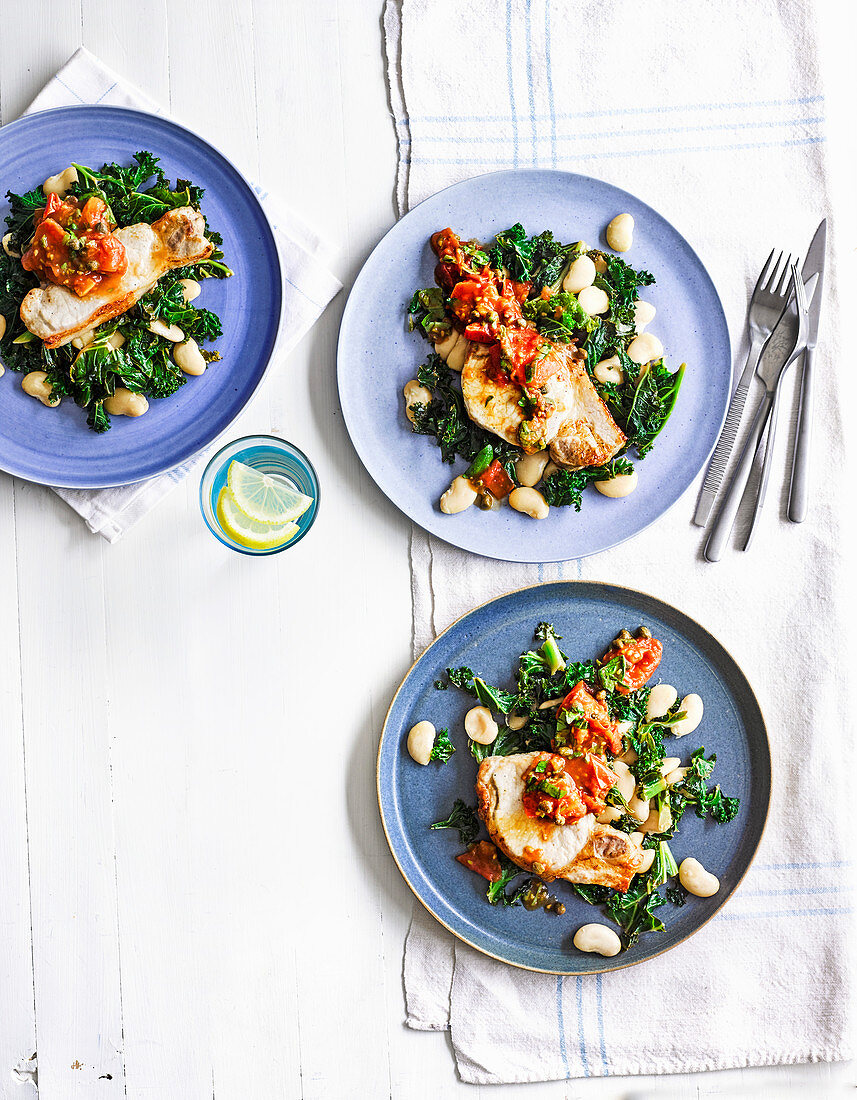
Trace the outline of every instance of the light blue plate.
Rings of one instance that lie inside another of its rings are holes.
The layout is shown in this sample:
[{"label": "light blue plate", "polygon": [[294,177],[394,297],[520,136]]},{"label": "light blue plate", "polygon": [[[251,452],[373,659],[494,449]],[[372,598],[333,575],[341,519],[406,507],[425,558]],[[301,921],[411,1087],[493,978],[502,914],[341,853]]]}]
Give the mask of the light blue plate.
[{"label": "light blue plate", "polygon": [[[366,261],[352,289],[342,321],[338,353],[339,393],[346,425],[360,458],[383,492],[416,523],[449,543],[485,556],[527,563],[566,560],[593,554],[628,539],[654,522],[684,493],[711,454],[725,417],[731,387],[731,357],[728,330],[718,294],[700,259],[685,240],[659,213],[627,192],[596,179],[560,171],[516,170],[479,176],[446,189],[417,206],[388,232]],[[464,237],[487,241],[519,220],[531,234],[550,228],[564,242],[583,240],[604,247],[604,227],[618,212],[631,212],[636,222],[633,249],[623,258],[655,275],[657,283],[641,292],[659,311],[649,329],[663,340],[669,366],[688,365],[677,407],[653,450],[639,466],[640,485],[634,494],[617,502],[587,489],[582,510],[554,509],[547,520],[537,523],[507,507],[488,515],[475,508],[451,517],[439,512],[438,501],[454,473],[463,472],[464,464],[444,465],[433,439],[414,434],[405,416],[402,389],[431,349],[423,338],[406,330],[406,307],[415,289],[433,285],[434,256],[428,242],[432,233],[449,225]]]},{"label": "light blue plate", "polygon": [[[0,468],[31,481],[68,487],[104,487],[139,481],[182,464],[218,437],[241,412],[261,382],[275,342],[282,303],[280,266],[274,236],[256,195],[234,166],[221,154],[193,133],[162,117],[127,109],[94,105],[62,108],[27,116],[0,129],[0,193],[27,191],[73,161],[97,168],[109,161],[130,164],[135,151],[146,149],[157,155],[169,179],[186,178],[206,189],[202,206],[211,226],[222,235],[225,260],[235,273],[230,280],[205,279],[197,305],[216,311],[223,323],[224,335],[213,345],[223,358],[166,400],[150,400],[149,411],[140,419],[113,417],[111,430],[100,435],[86,428],[86,413],[66,397],[59,409],[47,409],[20,390],[21,375],[8,371],[0,380]],[[0,203],[0,226],[9,210],[4,199]]]},{"label": "light blue plate", "polygon": [[[452,933],[482,952],[519,967],[553,973],[576,974],[599,972],[640,963],[680,943],[711,918],[735,890],[754,856],[764,828],[770,796],[771,764],[764,719],[751,688],[733,659],[709,633],[683,613],[644,593],[598,583],[569,581],[536,586],[508,594],[478,608],[457,621],[431,645],[411,669],[394,698],[385,722],[378,753],[378,794],[384,828],[394,858],[416,897]],[[455,830],[430,831],[430,823],[447,818],[457,797],[474,806],[476,764],[468,750],[462,719],[474,700],[453,687],[439,692],[433,685],[447,667],[468,666],[490,683],[512,689],[518,654],[531,647],[534,627],[542,620],[553,623],[570,658],[582,660],[602,654],[622,627],[648,626],[664,646],[664,656],[655,678],[674,685],[681,695],[696,691],[704,701],[704,719],[696,731],[679,741],[667,737],[666,745],[684,760],[699,746],[718,755],[714,777],[727,795],[740,797],[740,812],[730,824],[720,825],[698,819],[689,808],[670,847],[678,861],[693,855],[721,880],[720,892],[708,899],[690,897],[681,909],[668,903],[657,911],[668,930],[643,935],[634,947],[612,959],[577,952],[571,941],[579,925],[595,920],[609,923],[602,911],[577,897],[568,883],[554,882],[550,888],[567,907],[565,916],[488,905],[484,880],[454,860],[463,849]],[[447,764],[418,765],[406,753],[407,731],[420,719],[448,729],[456,751]]]}]

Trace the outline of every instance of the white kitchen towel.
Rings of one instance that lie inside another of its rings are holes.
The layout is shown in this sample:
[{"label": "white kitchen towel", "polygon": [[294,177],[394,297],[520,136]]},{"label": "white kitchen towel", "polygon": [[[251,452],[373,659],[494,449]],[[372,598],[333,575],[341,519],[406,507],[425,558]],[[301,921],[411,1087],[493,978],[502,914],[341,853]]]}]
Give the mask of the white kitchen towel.
[{"label": "white kitchen towel", "polygon": [[[283,274],[283,308],[282,321],[272,358],[272,370],[283,360],[314,323],[342,286],[326,267],[330,254],[322,240],[296,215],[280,206],[266,191],[254,188],[274,228]],[[127,486],[93,490],[59,488],[55,490],[86,522],[90,530],[114,542],[157,503],[203,459],[207,452],[202,452],[184,464],[154,478]],[[111,70],[84,48],[80,48],[46,85],[30,105],[25,114],[52,108],[83,104],[96,104],[133,108],[157,114],[164,113],[151,99]]]},{"label": "white kitchen towel", "polygon": [[[840,838],[837,783],[828,763],[844,751],[849,720],[841,661],[834,676],[829,661],[844,628],[840,590],[844,573],[837,511],[844,460],[835,371],[839,367],[835,251],[830,260],[820,343],[811,513],[803,526],[784,522],[786,470],[792,425],[782,423],[767,510],[751,553],[731,549],[717,566],[702,561],[703,533],[690,523],[700,482],[657,524],[627,544],[584,561],[538,566],[509,565],[465,554],[416,529],[411,541],[415,654],[463,612],[500,593],[541,580],[584,578],[638,587],[683,609],[713,632],[740,662],[762,703],[772,744],[774,787],[767,829],[755,863],[726,908],[692,938],[651,963],[593,978],[560,978],[514,970],[452,940],[418,905],[406,945],[405,980],[409,1026],[450,1030],[461,1078],[482,1084],[617,1074],[644,1074],[848,1058],[853,861]],[[743,365],[746,306],[760,266],[773,245],[802,253],[822,215],[831,215],[825,156],[824,99],[810,1],[654,0],[646,4],[589,0],[387,0],[385,23],[390,94],[399,148],[398,194],[402,212],[449,183],[498,168],[537,167],[576,170],[625,187],[656,207],[682,231],[704,260],[724,300],[736,357]],[[520,210],[520,221],[539,232],[538,214]],[[783,411],[795,408],[791,387]],[[666,349],[675,362],[682,349]]]}]

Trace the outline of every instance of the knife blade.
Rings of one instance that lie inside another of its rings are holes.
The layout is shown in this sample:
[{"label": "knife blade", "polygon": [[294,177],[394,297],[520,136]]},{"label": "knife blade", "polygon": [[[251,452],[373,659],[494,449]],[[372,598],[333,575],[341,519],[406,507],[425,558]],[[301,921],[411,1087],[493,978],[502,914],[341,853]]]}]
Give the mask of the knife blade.
[{"label": "knife blade", "polygon": [[814,274],[818,277],[809,313],[809,328],[800,387],[800,400],[789,494],[788,515],[791,522],[802,522],[806,517],[808,505],[809,471],[814,397],[813,392],[814,359],[820,316],[826,255],[827,221],[825,217],[819,225],[808,250],[802,270],[802,277],[805,281]]}]

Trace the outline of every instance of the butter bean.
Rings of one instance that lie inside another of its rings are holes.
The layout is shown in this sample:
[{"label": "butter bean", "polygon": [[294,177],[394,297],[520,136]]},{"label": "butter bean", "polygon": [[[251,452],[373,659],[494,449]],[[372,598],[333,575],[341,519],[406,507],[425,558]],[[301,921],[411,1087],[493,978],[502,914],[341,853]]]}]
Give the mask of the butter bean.
[{"label": "butter bean", "polygon": [[614,355],[597,363],[593,370],[594,377],[600,382],[622,384],[625,380],[625,375],[618,356]]},{"label": "butter bean", "polygon": [[606,292],[599,287],[591,286],[587,286],[578,293],[577,299],[581,307],[591,316],[596,316],[606,313],[610,307],[610,299]]},{"label": "butter bean", "polygon": [[426,387],[420,384],[418,380],[412,379],[405,384],[403,391],[405,400],[406,414],[411,423],[415,423],[412,406],[417,405],[429,405],[432,399],[432,392]]},{"label": "butter bean", "polygon": [[706,870],[700,862],[694,858],[687,858],[679,865],[679,879],[683,887],[690,893],[700,897],[707,898],[717,893],[720,887],[720,883],[717,877]]},{"label": "butter bean", "polygon": [[664,354],[664,347],[660,340],[651,333],[645,332],[634,337],[626,351],[631,360],[639,365],[643,365],[662,358]]},{"label": "butter bean", "polygon": [[458,475],[440,499],[440,511],[446,514],[456,514],[463,511],[472,505],[477,500],[477,492],[467,478],[463,475]]},{"label": "butter bean", "polygon": [[427,721],[420,721],[410,729],[407,740],[407,748],[410,755],[415,762],[421,765],[426,765],[430,763],[431,753],[435,743],[436,730],[433,724]]},{"label": "butter bean", "polygon": [[629,250],[633,243],[634,219],[629,213],[621,213],[613,218],[606,228],[606,238],[609,246],[616,252],[624,252]]},{"label": "butter bean", "polygon": [[184,302],[189,303],[197,298],[201,292],[201,286],[197,281],[190,279],[183,279],[179,281],[183,289]]},{"label": "butter bean", "polygon": [[55,407],[60,404],[61,398],[52,396],[53,385],[47,378],[46,372],[38,370],[26,374],[21,383],[22,389],[29,395],[34,397],[47,407]]},{"label": "butter bean", "polygon": [[177,325],[166,325],[161,319],[154,319],[147,327],[149,331],[177,344],[185,340],[184,331]]},{"label": "butter bean", "polygon": [[628,474],[620,474],[608,479],[594,481],[593,483],[597,491],[607,497],[618,499],[628,496],[636,489],[638,482],[638,471],[634,470]]},{"label": "butter bean", "polygon": [[637,300],[634,305],[634,316],[635,332],[639,333],[643,332],[644,328],[653,320],[656,314],[656,310],[653,305],[642,300]]},{"label": "butter bean", "polygon": [[143,394],[130,391],[126,388],[121,386],[116,388],[115,393],[104,400],[104,408],[110,415],[121,415],[136,418],[148,412],[148,401]]},{"label": "butter bean", "polygon": [[646,706],[646,719],[650,722],[667,714],[678,698],[677,690],[670,684],[657,684],[651,689]]},{"label": "butter bean", "polygon": [[199,376],[205,372],[207,364],[194,338],[190,338],[176,344],[172,352],[174,361],[184,373],[193,376]]},{"label": "butter bean", "polygon": [[496,740],[498,733],[498,726],[491,713],[485,706],[476,706],[468,711],[465,717],[464,724],[465,730],[471,740],[482,745],[490,745]]},{"label": "butter bean", "polygon": [[509,504],[514,510],[526,514],[535,519],[545,519],[549,513],[549,506],[542,495],[537,489],[530,487],[518,487],[509,494]]},{"label": "butter bean", "polygon": [[461,371],[470,348],[470,341],[466,339],[463,335],[459,335],[459,338],[452,350],[449,354],[446,361],[449,368],[457,372]]},{"label": "butter bean", "polygon": [[5,334],[6,328],[6,320],[4,316],[0,314],[0,341]]},{"label": "butter bean", "polygon": [[605,925],[596,923],[590,923],[579,928],[574,935],[573,944],[578,950],[588,953],[597,953],[606,957],[613,957],[621,951],[622,946],[620,938],[617,933]]},{"label": "butter bean", "polygon": [[524,487],[532,487],[538,484],[549,461],[549,450],[544,450],[531,454],[526,454],[516,461],[516,472],[518,480]]},{"label": "butter bean", "polygon": [[43,193],[46,197],[52,194],[56,194],[62,198],[74,182],[78,182],[78,175],[76,169],[72,166],[70,166],[63,171],[45,180],[42,186]]},{"label": "butter bean", "polygon": [[596,268],[592,259],[585,254],[577,257],[571,264],[562,285],[564,291],[575,294],[592,285],[596,275]]},{"label": "butter bean", "polygon": [[683,698],[680,705],[680,710],[686,713],[686,717],[670,727],[675,737],[682,737],[696,730],[702,719],[704,710],[702,698],[696,694],[690,694]]}]

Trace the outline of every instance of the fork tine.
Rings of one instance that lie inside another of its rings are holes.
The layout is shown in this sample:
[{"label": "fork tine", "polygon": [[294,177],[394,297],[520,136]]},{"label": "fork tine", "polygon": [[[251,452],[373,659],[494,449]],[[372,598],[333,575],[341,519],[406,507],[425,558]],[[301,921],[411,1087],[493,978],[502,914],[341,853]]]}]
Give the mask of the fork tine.
[{"label": "fork tine", "polygon": [[772,249],[770,254],[764,264],[756,283],[753,294],[755,295],[758,291],[764,287],[768,278],[770,273],[769,269],[776,250]]},{"label": "fork tine", "polygon": [[769,292],[773,293],[781,263],[785,254],[781,251],[774,265],[769,274],[765,287]]},{"label": "fork tine", "polygon": [[775,292],[778,296],[783,297],[788,293],[791,276],[791,269],[796,265],[790,254],[783,269],[781,278]]}]

